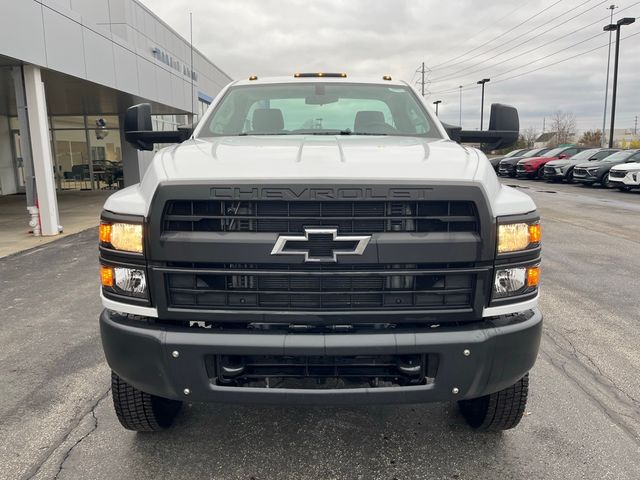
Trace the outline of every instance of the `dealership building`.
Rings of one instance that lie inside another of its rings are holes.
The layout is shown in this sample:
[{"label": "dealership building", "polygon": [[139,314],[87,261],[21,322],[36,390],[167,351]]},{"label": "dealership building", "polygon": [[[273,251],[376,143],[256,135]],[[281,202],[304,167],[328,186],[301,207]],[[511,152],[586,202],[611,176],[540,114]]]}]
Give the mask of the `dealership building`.
[{"label": "dealership building", "polygon": [[151,103],[155,130],[173,130],[178,125],[191,122],[191,113],[196,119],[231,78],[137,0],[0,0],[3,14],[0,18],[0,195],[24,194],[26,219],[35,222],[34,231],[46,235],[57,235],[59,226],[57,195],[64,190],[113,190],[138,182],[150,155],[133,149],[125,142],[122,127],[124,113],[129,106],[142,102]]}]

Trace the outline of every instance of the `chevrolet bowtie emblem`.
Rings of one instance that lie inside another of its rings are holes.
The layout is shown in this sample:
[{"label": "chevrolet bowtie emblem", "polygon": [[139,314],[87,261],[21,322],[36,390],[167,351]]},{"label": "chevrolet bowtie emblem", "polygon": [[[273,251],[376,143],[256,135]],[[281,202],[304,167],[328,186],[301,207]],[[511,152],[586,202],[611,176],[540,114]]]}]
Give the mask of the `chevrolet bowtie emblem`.
[{"label": "chevrolet bowtie emblem", "polygon": [[304,255],[304,262],[336,262],[338,255],[362,255],[369,242],[371,239],[371,235],[352,236],[339,236],[336,228],[304,228],[304,235],[295,236],[293,235],[280,235],[277,240],[271,252],[272,255]]}]

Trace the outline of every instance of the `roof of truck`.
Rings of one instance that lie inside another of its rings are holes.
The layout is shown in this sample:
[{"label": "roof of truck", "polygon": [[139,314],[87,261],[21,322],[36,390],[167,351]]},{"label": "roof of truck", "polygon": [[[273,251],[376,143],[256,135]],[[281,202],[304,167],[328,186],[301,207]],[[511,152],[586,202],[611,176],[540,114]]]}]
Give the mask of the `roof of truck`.
[{"label": "roof of truck", "polygon": [[320,81],[330,83],[345,83],[360,84],[364,83],[373,84],[401,86],[407,86],[406,82],[392,78],[388,80],[383,79],[383,75],[377,76],[361,76],[351,77],[348,75],[344,77],[315,76],[311,77],[295,77],[293,72],[291,75],[283,76],[261,77],[258,74],[254,80],[254,76],[234,82],[235,85],[270,84],[295,83],[303,83],[316,82]]}]

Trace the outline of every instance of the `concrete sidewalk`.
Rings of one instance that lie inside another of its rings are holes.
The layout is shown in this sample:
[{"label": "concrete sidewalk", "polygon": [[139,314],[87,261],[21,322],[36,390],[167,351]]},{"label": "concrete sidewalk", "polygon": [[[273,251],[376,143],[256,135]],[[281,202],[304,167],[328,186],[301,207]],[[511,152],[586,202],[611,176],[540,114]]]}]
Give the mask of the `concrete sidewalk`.
[{"label": "concrete sidewalk", "polygon": [[59,235],[34,237],[30,232],[31,228],[28,224],[29,218],[26,208],[26,200],[24,195],[14,195],[0,196],[0,258],[18,252],[45,244],[60,238],[98,225],[100,213],[105,200],[114,191],[69,191],[57,193],[60,221],[64,229],[63,233]]}]

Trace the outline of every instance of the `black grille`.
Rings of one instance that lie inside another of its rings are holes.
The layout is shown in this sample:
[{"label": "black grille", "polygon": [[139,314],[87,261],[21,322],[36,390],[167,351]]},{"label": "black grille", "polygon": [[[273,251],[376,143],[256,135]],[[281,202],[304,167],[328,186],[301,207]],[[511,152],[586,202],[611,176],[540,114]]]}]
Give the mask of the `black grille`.
[{"label": "black grille", "polygon": [[618,170],[612,170],[614,169],[610,170],[609,175],[610,178],[623,178],[625,177],[627,172],[626,171]]},{"label": "black grille", "polygon": [[210,200],[172,200],[167,202],[162,222],[163,232],[226,232],[230,231],[251,232],[296,233],[303,232],[305,227],[324,226],[337,227],[340,233],[415,232],[479,232],[478,216],[474,203],[470,201],[327,201],[232,201]]},{"label": "black grille", "polygon": [[587,174],[587,170],[583,168],[575,168],[574,171],[574,176],[586,176]]},{"label": "black grille", "polygon": [[456,265],[346,265],[309,264],[285,266],[224,264],[220,265],[204,265],[188,264],[164,268],[169,307],[188,309],[279,310],[367,310],[371,309],[440,310],[468,308],[472,306],[477,269]]}]

